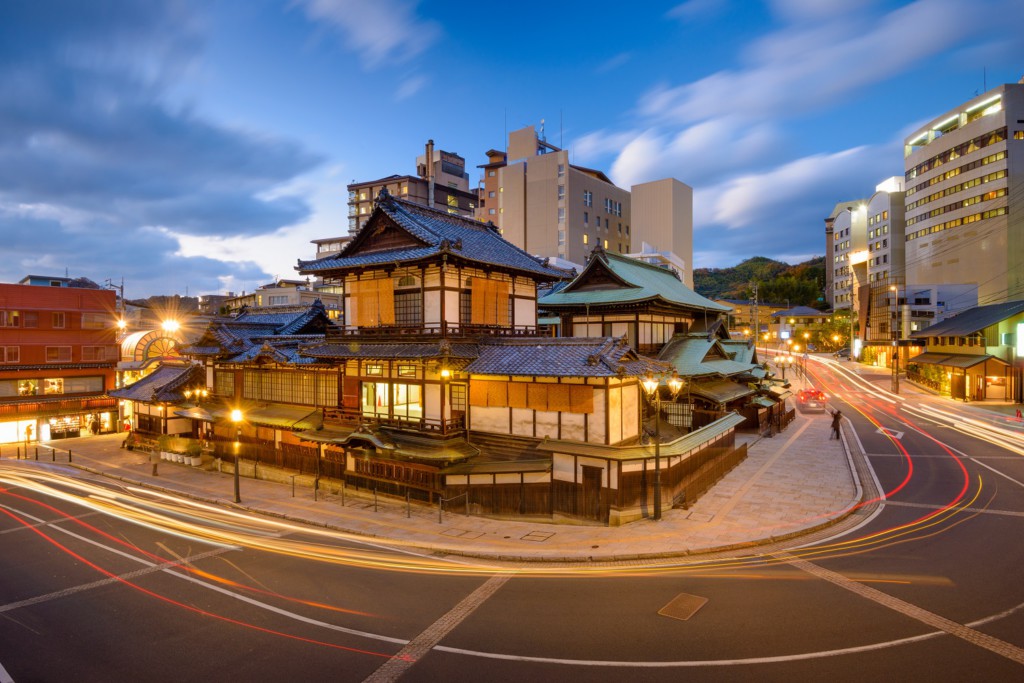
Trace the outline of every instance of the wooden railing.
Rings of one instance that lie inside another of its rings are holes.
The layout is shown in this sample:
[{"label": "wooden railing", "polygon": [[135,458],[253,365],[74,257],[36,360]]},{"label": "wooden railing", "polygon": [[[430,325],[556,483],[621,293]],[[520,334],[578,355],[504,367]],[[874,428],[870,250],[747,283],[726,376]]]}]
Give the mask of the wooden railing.
[{"label": "wooden railing", "polygon": [[365,414],[359,409],[339,407],[339,408],[324,408],[324,422],[348,426],[353,426],[367,422],[403,429],[423,431],[431,433],[444,433],[449,434],[465,429],[465,417],[452,418],[445,420],[424,417],[420,418],[374,414]]},{"label": "wooden railing", "polygon": [[418,325],[393,325],[373,327],[361,327],[350,325],[327,328],[326,341],[355,336],[375,337],[382,340],[391,339],[407,339],[411,336],[424,336],[429,338],[471,336],[537,336],[537,328],[535,324],[527,325],[501,326],[462,324],[444,321],[433,323],[425,323]]}]

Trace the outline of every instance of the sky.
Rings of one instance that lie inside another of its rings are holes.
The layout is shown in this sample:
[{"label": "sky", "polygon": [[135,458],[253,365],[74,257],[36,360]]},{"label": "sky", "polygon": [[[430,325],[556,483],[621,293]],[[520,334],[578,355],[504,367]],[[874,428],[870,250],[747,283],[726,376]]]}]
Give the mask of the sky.
[{"label": "sky", "polygon": [[487,149],[505,147],[506,131],[544,122],[547,141],[570,150],[572,163],[604,170],[620,187],[672,176],[694,188],[694,267],[729,267],[755,255],[796,263],[825,253],[823,220],[837,202],[870,196],[879,182],[903,172],[903,138],[914,129],[981,92],[1024,76],[1022,0],[819,0],[575,1],[518,6],[497,2],[367,0],[5,0],[0,8],[0,282],[16,282],[28,274],[82,277],[123,286],[126,298],[249,291],[280,278],[297,278],[295,263],[315,257],[313,239],[347,235],[347,183],[412,172],[427,140],[464,157],[475,188]]}]

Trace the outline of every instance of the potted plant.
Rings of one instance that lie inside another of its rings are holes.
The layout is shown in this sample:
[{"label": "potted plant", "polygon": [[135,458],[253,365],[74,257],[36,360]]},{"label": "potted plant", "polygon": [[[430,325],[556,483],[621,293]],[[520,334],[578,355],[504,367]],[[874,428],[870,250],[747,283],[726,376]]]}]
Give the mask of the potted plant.
[{"label": "potted plant", "polygon": [[202,449],[200,443],[194,440],[190,440],[186,449],[186,453],[190,460],[191,465],[198,468],[202,462]]},{"label": "potted plant", "polygon": [[168,461],[172,460],[172,454],[170,450],[171,439],[170,435],[165,434],[158,436],[157,443],[157,447],[160,453],[160,458]]}]

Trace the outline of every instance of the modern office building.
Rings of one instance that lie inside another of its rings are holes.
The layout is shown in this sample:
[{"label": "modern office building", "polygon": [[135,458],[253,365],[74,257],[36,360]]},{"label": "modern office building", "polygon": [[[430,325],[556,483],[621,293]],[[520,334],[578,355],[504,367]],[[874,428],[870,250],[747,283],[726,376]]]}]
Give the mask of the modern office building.
[{"label": "modern office building", "polygon": [[693,289],[693,189],[672,177],[631,186],[632,244],[655,245],[659,251],[673,253],[683,265],[680,275],[682,280],[689,288]]},{"label": "modern office building", "polygon": [[1000,85],[940,115],[905,139],[906,271],[908,282],[977,284],[980,306],[1024,297],[1024,118],[1024,83]]},{"label": "modern office building", "polygon": [[[370,181],[354,182],[348,185],[349,227],[350,236],[356,234],[365,224],[373,210],[374,202],[382,189],[386,189],[391,195],[425,206],[446,210],[450,213],[470,217],[474,216],[477,200],[477,193],[469,188],[469,177],[465,170],[465,159],[454,153],[435,149],[433,139],[425,144],[425,153],[416,158],[416,175],[393,175]],[[318,253],[318,257],[332,255],[329,253]],[[329,244],[332,240],[327,243],[330,251],[335,248]]]}]

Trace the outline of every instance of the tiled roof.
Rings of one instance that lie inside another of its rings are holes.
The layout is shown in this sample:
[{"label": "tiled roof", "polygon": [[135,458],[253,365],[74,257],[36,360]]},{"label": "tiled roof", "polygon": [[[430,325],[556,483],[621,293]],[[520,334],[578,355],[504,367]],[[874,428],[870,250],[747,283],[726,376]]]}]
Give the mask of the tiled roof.
[{"label": "tiled roof", "polygon": [[184,399],[183,391],[186,387],[196,384],[205,382],[205,372],[201,366],[195,365],[169,364],[161,364],[156,370],[129,386],[108,392],[108,395],[120,399],[144,402],[174,402]]},{"label": "tiled roof", "polygon": [[689,388],[689,394],[706,398],[718,403],[726,403],[756,393],[755,390],[743,384],[724,379],[699,382],[693,382]]},{"label": "tiled roof", "polygon": [[673,365],[680,376],[693,377],[716,375],[726,377],[749,373],[758,366],[752,362],[732,360],[728,356],[733,347],[726,347],[721,340],[709,339],[703,334],[675,335],[663,348],[658,359]]},{"label": "tiled roof", "polygon": [[528,375],[554,377],[579,377],[642,376],[649,371],[660,372],[669,369],[667,365],[646,357],[638,356],[625,342],[625,338],[563,338],[540,337],[532,339],[498,339],[481,342],[479,356],[464,369],[466,373],[489,375]]},{"label": "tiled roof", "polygon": [[941,336],[950,336],[957,337],[968,336],[1016,315],[1024,312],[1024,299],[977,307],[963,311],[939,323],[913,333],[909,336],[916,339]]},{"label": "tiled roof", "polygon": [[531,255],[502,238],[493,226],[468,218],[397,199],[384,191],[362,231],[373,230],[385,215],[418,241],[421,245],[363,252],[359,251],[362,241],[358,235],[344,246],[339,254],[309,261],[298,261],[298,272],[314,274],[322,272],[417,261],[446,254],[450,257],[484,266],[493,265],[527,273],[541,280],[565,279],[570,275],[566,272],[546,265],[543,260]]},{"label": "tiled roof", "polygon": [[797,306],[789,309],[773,312],[770,315],[771,318],[801,317],[819,317],[827,315],[827,314],[817,309],[806,306]]},{"label": "tiled roof", "polygon": [[343,359],[356,358],[379,359],[408,359],[445,357],[459,359],[473,359],[479,355],[479,346],[474,343],[422,342],[392,343],[368,343],[355,340],[347,343],[339,343],[335,342],[309,345],[301,348],[299,353],[314,359]]},{"label": "tiled roof", "polygon": [[[704,310],[716,313],[730,311],[729,307],[717,303],[698,294],[684,284],[675,273],[664,268],[597,248],[593,253],[582,273],[563,289],[548,295],[538,301],[538,307],[544,309],[566,306],[609,305],[659,300],[693,309]],[[591,272],[604,267],[620,280],[622,284],[609,283],[599,289],[585,288]]]},{"label": "tiled roof", "polygon": [[[235,317],[219,317],[211,321],[203,335],[192,345],[179,348],[179,352],[187,356],[249,359],[259,354],[258,350],[266,344],[279,349],[285,354],[294,355],[298,342],[310,342],[323,339],[323,333],[330,323],[322,303],[319,299],[308,305],[284,307],[245,308]],[[301,359],[292,362],[309,362]]]}]

